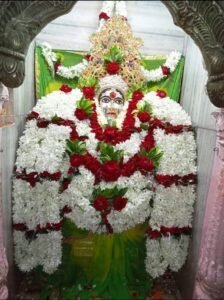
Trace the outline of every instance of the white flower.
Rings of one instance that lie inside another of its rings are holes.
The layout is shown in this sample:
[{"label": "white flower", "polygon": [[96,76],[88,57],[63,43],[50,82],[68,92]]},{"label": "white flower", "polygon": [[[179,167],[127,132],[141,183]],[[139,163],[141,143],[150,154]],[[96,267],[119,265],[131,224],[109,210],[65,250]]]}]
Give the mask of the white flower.
[{"label": "white flower", "polygon": [[184,235],[180,235],[182,236],[178,239],[174,237],[163,237],[159,239],[155,240],[151,239],[147,239],[146,244],[146,248],[147,252],[145,262],[146,267],[146,271],[154,278],[158,277],[164,274],[168,266],[173,271],[178,271],[183,265],[185,261],[187,256],[187,252],[189,241],[189,237]]},{"label": "white flower", "polygon": [[166,134],[163,129],[155,129],[154,132],[154,137],[156,145],[163,153],[162,157],[159,164],[158,173],[162,174],[171,175],[181,175],[179,176],[187,175],[192,173],[195,174],[196,172],[196,167],[195,163],[196,159],[196,145],[193,133],[191,132],[184,132],[180,134]]},{"label": "white flower", "polygon": [[193,210],[193,206],[195,198],[195,188],[193,185],[185,186],[180,186],[173,185],[170,187],[165,188],[164,186],[158,184],[156,191],[153,203],[153,207],[150,218],[149,224],[153,229],[157,229],[161,226],[170,227],[180,227],[191,226]]},{"label": "white flower", "polygon": [[15,259],[16,263],[22,271],[27,272],[31,271],[31,270],[39,265],[43,266],[43,270],[47,273],[53,273],[57,268],[61,262],[62,253],[61,242],[62,236],[60,231],[50,232],[46,234],[37,234],[37,236],[34,240],[28,241],[25,236],[25,232],[14,231],[15,255]]}]

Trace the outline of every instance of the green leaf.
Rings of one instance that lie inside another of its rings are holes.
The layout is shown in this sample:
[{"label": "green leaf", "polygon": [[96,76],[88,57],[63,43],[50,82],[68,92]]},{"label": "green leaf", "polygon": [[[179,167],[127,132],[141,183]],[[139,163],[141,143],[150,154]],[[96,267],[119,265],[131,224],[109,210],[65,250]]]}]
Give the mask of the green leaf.
[{"label": "green leaf", "polygon": [[106,161],[114,160],[118,162],[118,163],[120,162],[122,158],[124,153],[123,150],[114,150],[114,147],[112,145],[102,142],[101,141],[98,145],[100,153],[100,158],[103,163],[108,162]]},{"label": "green leaf", "polygon": [[68,140],[67,139],[66,150],[69,155],[76,154],[83,154],[86,150],[86,143],[84,141],[80,141],[76,140],[74,141]]},{"label": "green leaf", "polygon": [[117,63],[119,64],[123,61],[124,57],[124,55],[121,50],[119,46],[118,45],[114,45],[114,46],[110,48],[109,53],[108,53],[104,55],[104,59],[106,63],[112,62],[112,61]]},{"label": "green leaf", "polygon": [[82,88],[85,87],[95,87],[98,83],[98,79],[95,77],[80,77],[78,82],[78,86]]}]

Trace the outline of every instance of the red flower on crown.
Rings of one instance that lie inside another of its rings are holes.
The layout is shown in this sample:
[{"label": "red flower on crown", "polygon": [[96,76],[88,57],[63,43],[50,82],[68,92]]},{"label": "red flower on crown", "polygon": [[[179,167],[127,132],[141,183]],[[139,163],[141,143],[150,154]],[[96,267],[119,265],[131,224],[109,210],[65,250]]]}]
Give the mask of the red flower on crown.
[{"label": "red flower on crown", "polygon": [[106,20],[110,18],[105,12],[101,12],[99,15],[99,19],[105,19]]},{"label": "red flower on crown", "polygon": [[83,93],[85,98],[88,99],[89,99],[93,100],[95,95],[95,88],[93,87],[83,87],[82,90]]},{"label": "red flower on crown", "polygon": [[113,62],[109,62],[106,66],[106,69],[109,74],[112,75],[117,74],[120,69],[119,63],[118,65],[117,63],[112,61]]},{"label": "red flower on crown", "polygon": [[61,86],[60,89],[62,91],[66,93],[68,93],[72,91],[72,88],[67,85],[66,86],[65,84]]}]

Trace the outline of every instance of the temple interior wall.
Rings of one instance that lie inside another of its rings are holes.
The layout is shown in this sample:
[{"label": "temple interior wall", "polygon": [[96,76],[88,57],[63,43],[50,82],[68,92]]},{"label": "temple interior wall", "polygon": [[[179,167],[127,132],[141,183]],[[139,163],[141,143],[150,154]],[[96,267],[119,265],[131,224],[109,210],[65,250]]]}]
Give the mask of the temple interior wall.
[{"label": "temple interior wall", "polygon": [[[195,205],[194,226],[194,232],[188,261],[179,278],[182,285],[182,289],[185,295],[191,290],[197,263],[204,209],[213,158],[215,143],[215,122],[211,114],[216,108],[211,104],[205,91],[207,73],[204,69],[202,56],[199,50],[190,37],[185,34],[183,30],[173,24],[172,18],[165,6],[160,1],[127,1],[128,18],[131,25],[136,36],[141,37],[144,41],[144,47],[140,48],[143,54],[166,54],[173,50],[179,50],[186,58],[181,96],[181,103],[187,112],[191,115],[197,138],[198,152],[198,178],[197,201]],[[88,39],[89,35],[95,31],[98,25],[98,14],[101,7],[100,1],[79,1],[70,13],[59,18],[47,25],[30,45],[26,61],[26,76],[23,85],[16,89],[10,91],[10,95],[14,99],[16,122],[14,126],[0,130],[0,155],[2,190],[4,224],[3,223],[5,245],[9,262],[10,270],[12,270],[12,249],[11,222],[11,196],[13,167],[15,158],[15,154],[19,137],[22,133],[25,121],[25,116],[32,108],[35,103],[34,94],[34,52],[35,42],[40,43],[44,41],[49,42],[53,48],[76,50],[89,50],[90,46]],[[11,277],[12,271],[9,274],[9,282]]]}]

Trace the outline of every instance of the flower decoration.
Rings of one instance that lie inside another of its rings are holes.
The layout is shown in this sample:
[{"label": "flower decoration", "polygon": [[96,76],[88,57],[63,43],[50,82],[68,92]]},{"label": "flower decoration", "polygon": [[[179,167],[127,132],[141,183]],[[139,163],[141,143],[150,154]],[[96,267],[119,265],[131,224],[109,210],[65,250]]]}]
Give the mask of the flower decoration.
[{"label": "flower decoration", "polygon": [[120,46],[115,45],[114,46],[110,48],[109,53],[108,52],[105,56],[104,54],[104,60],[106,65],[106,69],[108,73],[108,74],[113,75],[118,73],[120,69],[120,65],[122,62],[124,58],[124,55],[119,47]]}]

